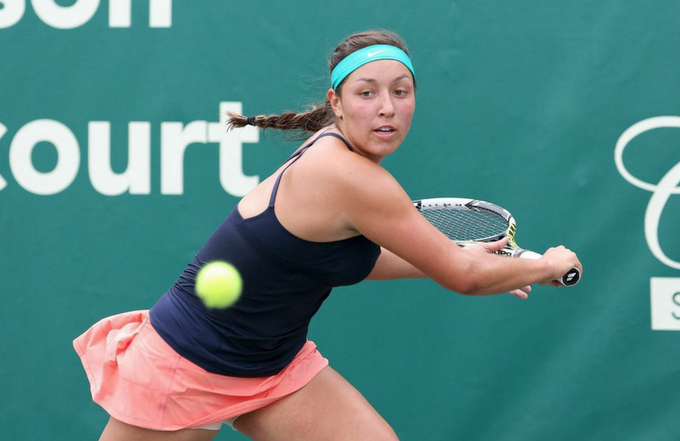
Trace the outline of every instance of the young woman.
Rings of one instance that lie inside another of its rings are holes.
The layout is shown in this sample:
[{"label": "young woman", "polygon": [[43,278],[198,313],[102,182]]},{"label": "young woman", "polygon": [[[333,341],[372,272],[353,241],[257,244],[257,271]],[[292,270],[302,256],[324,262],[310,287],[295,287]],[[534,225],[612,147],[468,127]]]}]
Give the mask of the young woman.
[{"label": "young woman", "polygon": [[[127,312],[101,321],[73,342],[88,374],[94,399],[112,416],[100,440],[210,440],[225,422],[252,439],[265,441],[308,440],[397,440],[396,434],[359,392],[333,370],[306,337],[309,322],[333,287],[357,283],[364,279],[428,277],[449,290],[468,295],[510,293],[525,299],[532,283],[550,284],[573,267],[582,268],[575,254],[561,246],[549,249],[540,260],[507,259],[488,253],[503,247],[504,242],[459,248],[428,223],[414,208],[407,193],[380,164],[383,159],[396,151],[408,134],[415,108],[416,76],[404,42],[393,32],[368,32],[352,35],[337,47],[330,61],[331,85],[324,104],[307,113],[249,117],[232,115],[230,125],[305,131],[312,134],[284,165],[240,201],[169,290],[150,311]],[[216,260],[229,261],[240,271],[245,284],[240,300],[228,309],[207,309],[193,292],[196,273],[205,263]]]}]

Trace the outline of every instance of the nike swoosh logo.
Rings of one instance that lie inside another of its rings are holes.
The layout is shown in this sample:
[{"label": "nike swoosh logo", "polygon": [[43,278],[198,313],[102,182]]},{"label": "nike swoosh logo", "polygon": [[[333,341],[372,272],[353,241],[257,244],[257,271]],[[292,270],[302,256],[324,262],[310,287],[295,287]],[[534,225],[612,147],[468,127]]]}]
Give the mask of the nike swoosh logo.
[{"label": "nike swoosh logo", "polygon": [[367,55],[368,57],[372,57],[380,53],[384,52],[384,50],[377,50],[379,51],[372,52],[368,52]]}]

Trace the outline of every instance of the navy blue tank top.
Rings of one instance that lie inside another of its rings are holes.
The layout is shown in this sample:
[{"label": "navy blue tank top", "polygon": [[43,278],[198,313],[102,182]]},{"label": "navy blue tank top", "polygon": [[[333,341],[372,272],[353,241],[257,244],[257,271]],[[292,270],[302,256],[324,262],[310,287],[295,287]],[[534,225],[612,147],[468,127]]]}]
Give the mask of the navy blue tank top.
[{"label": "navy blue tank top", "polygon": [[[289,163],[277,177],[268,206],[260,215],[244,219],[236,206],[217,229],[170,289],[159,300],[150,311],[151,323],[163,339],[179,354],[210,372],[237,377],[258,377],[275,375],[288,365],[306,342],[309,323],[331,291],[333,287],[358,283],[371,272],[380,253],[380,247],[362,236],[331,242],[312,242],[299,238],[284,228],[277,218],[274,209],[275,200],[281,178],[286,170],[293,164],[321,137],[332,136],[340,139],[352,150],[343,138],[333,133],[324,133],[289,157]],[[228,261],[237,268],[244,281],[242,295],[236,303],[227,309],[207,309],[194,292],[196,274],[203,265],[214,260]]]}]

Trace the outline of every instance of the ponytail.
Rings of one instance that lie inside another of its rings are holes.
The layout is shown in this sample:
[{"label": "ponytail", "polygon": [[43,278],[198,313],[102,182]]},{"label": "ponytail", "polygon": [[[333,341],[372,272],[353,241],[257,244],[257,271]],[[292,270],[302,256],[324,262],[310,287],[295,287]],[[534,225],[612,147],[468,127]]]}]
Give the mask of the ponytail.
[{"label": "ponytail", "polygon": [[327,100],[324,104],[317,105],[310,110],[299,113],[288,111],[278,115],[261,115],[248,117],[231,112],[228,114],[227,129],[238,128],[242,128],[248,125],[264,129],[274,129],[286,131],[294,131],[301,132],[299,137],[304,138],[306,134],[312,134],[335,122],[335,116],[330,104]]}]

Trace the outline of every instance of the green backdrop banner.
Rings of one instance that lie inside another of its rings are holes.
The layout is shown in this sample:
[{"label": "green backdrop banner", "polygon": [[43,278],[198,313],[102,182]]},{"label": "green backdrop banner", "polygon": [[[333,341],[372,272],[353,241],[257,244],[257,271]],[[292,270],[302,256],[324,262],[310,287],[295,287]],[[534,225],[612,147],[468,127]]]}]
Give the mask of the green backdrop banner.
[{"label": "green backdrop banner", "polygon": [[[680,175],[679,2],[656,1],[427,1],[255,1],[0,0],[0,361],[0,431],[5,439],[96,439],[108,417],[90,398],[86,378],[70,341],[103,316],[149,307],[164,293],[238,199],[276,168],[296,146],[279,136],[250,129],[224,133],[224,114],[228,109],[254,114],[296,109],[323,99],[329,80],[325,62],[336,43],[355,31],[378,28],[393,29],[407,40],[418,75],[417,111],[411,132],[399,151],[383,163],[413,198],[451,196],[480,198],[506,206],[519,221],[518,242],[539,251],[562,242],[578,252],[586,269],[582,283],[570,290],[535,287],[528,302],[505,296],[474,298],[453,294],[426,280],[368,282],[335,291],[313,321],[310,336],[335,368],[355,385],[405,440],[554,440],[677,440],[680,435]],[[244,439],[240,434],[224,430],[217,439]]]}]

